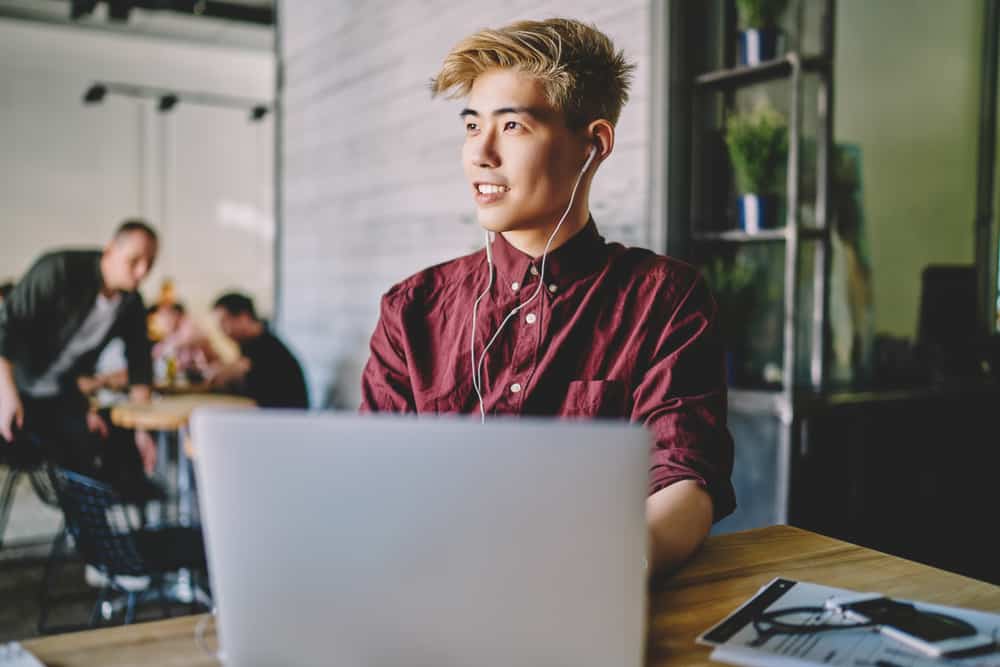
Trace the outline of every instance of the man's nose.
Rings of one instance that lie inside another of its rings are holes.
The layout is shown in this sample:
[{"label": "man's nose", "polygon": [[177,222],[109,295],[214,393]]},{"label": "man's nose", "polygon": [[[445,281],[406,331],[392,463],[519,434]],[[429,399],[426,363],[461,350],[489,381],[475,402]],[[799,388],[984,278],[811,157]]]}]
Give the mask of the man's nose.
[{"label": "man's nose", "polygon": [[497,142],[491,133],[485,132],[478,137],[474,145],[472,155],[472,160],[475,166],[483,168],[494,168],[500,166],[501,160],[498,150]]}]

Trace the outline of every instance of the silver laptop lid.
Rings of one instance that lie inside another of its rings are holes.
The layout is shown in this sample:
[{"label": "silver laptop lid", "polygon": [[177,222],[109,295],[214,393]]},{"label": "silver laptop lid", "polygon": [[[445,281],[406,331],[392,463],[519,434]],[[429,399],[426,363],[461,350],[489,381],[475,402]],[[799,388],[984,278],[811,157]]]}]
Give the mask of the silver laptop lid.
[{"label": "silver laptop lid", "polygon": [[219,614],[220,641],[227,665],[448,666],[637,666],[642,663],[645,625],[645,500],[647,492],[649,440],[644,430],[627,424],[546,420],[495,420],[484,425],[467,418],[422,418],[277,411],[229,411],[212,409],[195,412],[192,422],[201,508],[206,534],[211,583]]}]

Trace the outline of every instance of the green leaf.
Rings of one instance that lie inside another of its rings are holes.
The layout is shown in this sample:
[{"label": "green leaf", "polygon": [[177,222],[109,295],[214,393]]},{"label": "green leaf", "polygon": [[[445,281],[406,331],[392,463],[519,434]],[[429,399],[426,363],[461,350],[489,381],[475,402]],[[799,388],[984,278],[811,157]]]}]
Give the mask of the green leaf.
[{"label": "green leaf", "polygon": [[740,193],[761,195],[780,191],[779,175],[787,157],[788,147],[788,134],[787,123],[782,115],[766,104],[761,104],[752,113],[732,115],[727,121],[725,139],[736,180],[737,189]]},{"label": "green leaf", "polygon": [[781,17],[788,5],[788,0],[735,0],[741,23],[745,28],[759,29],[772,28],[776,27]]}]

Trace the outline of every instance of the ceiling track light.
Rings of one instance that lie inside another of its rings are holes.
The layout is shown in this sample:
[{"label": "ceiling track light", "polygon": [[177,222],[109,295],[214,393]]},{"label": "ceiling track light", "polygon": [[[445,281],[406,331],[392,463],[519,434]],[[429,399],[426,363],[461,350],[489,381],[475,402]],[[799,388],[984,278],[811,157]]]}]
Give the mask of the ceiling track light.
[{"label": "ceiling track light", "polygon": [[179,91],[149,86],[117,82],[94,82],[86,90],[83,96],[83,102],[89,105],[100,104],[110,94],[138,99],[155,100],[157,110],[162,113],[170,112],[181,102],[188,104],[221,108],[240,109],[248,111],[250,121],[257,122],[266,117],[272,110],[272,106],[268,103],[248,98],[196,91]]},{"label": "ceiling track light", "polygon": [[96,83],[89,87],[85,93],[84,98],[84,102],[87,104],[96,104],[102,102],[107,93],[107,88],[102,84]]},{"label": "ceiling track light", "polygon": [[85,16],[88,16],[92,14],[97,4],[97,0],[71,0],[70,7],[70,16],[71,20],[78,20]]},{"label": "ceiling track light", "polygon": [[165,113],[170,111],[175,107],[179,100],[178,96],[175,94],[169,93],[160,97],[157,107],[158,111]]}]

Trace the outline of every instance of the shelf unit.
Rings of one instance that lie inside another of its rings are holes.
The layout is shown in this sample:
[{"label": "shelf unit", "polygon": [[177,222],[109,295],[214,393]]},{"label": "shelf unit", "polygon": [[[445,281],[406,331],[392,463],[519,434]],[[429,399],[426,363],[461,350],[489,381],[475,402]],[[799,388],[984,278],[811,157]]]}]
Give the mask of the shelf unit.
[{"label": "shelf unit", "polygon": [[[791,52],[782,57],[753,66],[735,67],[702,73],[693,78],[691,96],[695,108],[705,97],[723,95],[724,107],[731,108],[735,91],[770,82],[786,81],[790,86],[788,120],[789,146],[787,168],[785,226],[752,233],[734,229],[706,229],[706,220],[691,218],[690,242],[707,252],[720,245],[772,243],[784,244],[782,351],[782,383],[779,391],[734,389],[730,391],[732,407],[775,414],[781,422],[778,462],[775,516],[778,522],[787,522],[795,457],[798,453],[801,412],[827,390],[827,365],[829,329],[829,281],[831,256],[830,199],[833,151],[833,60],[835,0],[822,0],[821,53],[807,55]],[[817,77],[816,191],[814,224],[806,226],[801,220],[801,200],[804,81],[807,76]],[[800,383],[799,355],[796,325],[801,320],[799,312],[803,246],[806,241],[813,244],[812,304],[808,383]],[[692,174],[704,176],[698,166],[699,146],[694,142],[691,152]],[[699,210],[698,187],[691,187],[692,211]],[[699,114],[692,113],[693,138],[699,135]]]}]

